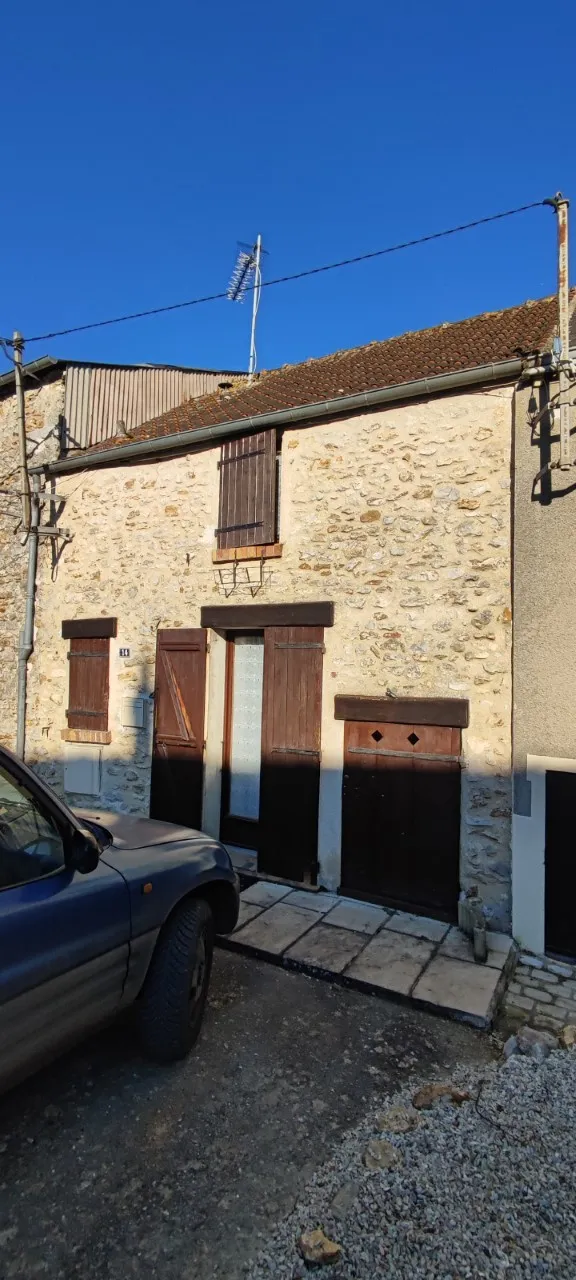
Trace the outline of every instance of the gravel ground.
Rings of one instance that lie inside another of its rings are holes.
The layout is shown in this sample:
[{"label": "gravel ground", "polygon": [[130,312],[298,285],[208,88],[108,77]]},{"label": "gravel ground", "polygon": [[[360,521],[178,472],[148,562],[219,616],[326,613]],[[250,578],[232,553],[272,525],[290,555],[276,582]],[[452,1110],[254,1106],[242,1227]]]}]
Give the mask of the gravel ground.
[{"label": "gravel ground", "polygon": [[488,1038],[463,1025],[448,1023],[425,1012],[217,950],[205,1026],[195,1053],[184,1063],[166,1069],[143,1062],[127,1027],[110,1028],[0,1099],[0,1280],[238,1280],[272,1229],[292,1211],[302,1187],[385,1092],[393,1093],[413,1080],[452,1074],[458,1062],[479,1070],[493,1055]]},{"label": "gravel ground", "polygon": [[[290,1280],[308,1274],[295,1246],[301,1232],[320,1227],[342,1247],[341,1259],[325,1271],[334,1280],[373,1280],[381,1276],[402,1280],[537,1280],[573,1280],[576,1273],[576,1052],[554,1051],[541,1067],[527,1057],[514,1056],[507,1064],[451,1073],[448,1081],[470,1091],[473,1099],[459,1107],[442,1102],[420,1115],[420,1125],[402,1136],[380,1131],[378,1117],[392,1105],[410,1106],[414,1087],[384,1099],[368,1120],[349,1132],[329,1162],[311,1178],[293,1213],[270,1236],[254,1265],[246,1270],[250,1280]],[[362,1159],[368,1143],[376,1137],[389,1139],[400,1154],[401,1164],[394,1170],[368,1172]]]}]

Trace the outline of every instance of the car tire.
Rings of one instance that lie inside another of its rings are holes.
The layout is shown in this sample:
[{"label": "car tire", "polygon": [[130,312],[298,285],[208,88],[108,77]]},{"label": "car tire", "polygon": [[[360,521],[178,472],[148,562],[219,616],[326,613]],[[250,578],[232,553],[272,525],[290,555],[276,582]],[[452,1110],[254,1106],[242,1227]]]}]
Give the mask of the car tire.
[{"label": "car tire", "polygon": [[212,913],[207,903],[201,899],[193,899],[181,905],[174,913],[160,934],[136,1012],[140,1043],[146,1056],[159,1063],[168,1063],[185,1058],[196,1042],[200,1031],[208,989],[212,962],[214,929]]}]

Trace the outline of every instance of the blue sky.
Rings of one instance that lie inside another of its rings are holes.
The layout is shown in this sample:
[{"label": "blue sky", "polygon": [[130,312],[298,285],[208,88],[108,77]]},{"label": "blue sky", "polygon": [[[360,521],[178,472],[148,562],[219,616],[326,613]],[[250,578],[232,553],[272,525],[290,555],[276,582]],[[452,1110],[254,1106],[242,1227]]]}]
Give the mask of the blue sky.
[{"label": "blue sky", "polygon": [[[570,51],[575,49],[576,7],[559,0],[552,30],[535,0],[485,0],[481,7],[456,0],[412,0],[402,6],[375,0],[295,0],[289,5],[260,0],[198,2],[102,0],[96,5],[34,0],[21,10],[6,7],[2,20],[3,70],[0,92],[4,130],[4,173],[1,230],[0,333],[38,333],[225,289],[238,242],[262,233],[269,252],[264,271],[275,276],[374,249],[563,191],[576,200],[576,153],[560,129],[572,119]],[[259,368],[279,365],[539,296],[555,288],[555,225],[551,210],[538,210],[429,246],[264,292],[259,323]],[[225,368],[247,366],[250,306],[223,302],[29,346],[25,358],[50,353],[93,360],[167,362]]]}]

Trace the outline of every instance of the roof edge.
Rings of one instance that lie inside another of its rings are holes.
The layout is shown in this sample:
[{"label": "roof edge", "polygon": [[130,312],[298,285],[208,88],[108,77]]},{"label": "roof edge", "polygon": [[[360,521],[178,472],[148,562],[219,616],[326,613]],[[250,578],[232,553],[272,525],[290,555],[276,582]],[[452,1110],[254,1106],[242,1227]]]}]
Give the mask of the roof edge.
[{"label": "roof edge", "polygon": [[[200,366],[186,366],[178,364],[143,362],[112,362],[71,359],[47,355],[22,365],[23,376],[34,375],[52,368],[59,367],[65,369],[72,367],[130,370],[150,369],[167,370],[185,373],[199,373],[247,379],[249,374],[244,370],[236,370],[204,367]],[[0,389],[15,383],[15,375],[13,370],[8,370],[0,376]]]},{"label": "roof edge", "polygon": [[420,398],[470,386],[513,380],[521,374],[526,362],[524,356],[512,359],[407,382],[320,402],[314,402],[276,411],[158,437],[150,437],[90,453],[86,451],[42,467],[30,468],[34,472],[54,476],[96,467],[115,466],[134,460],[153,459],[169,452],[182,451],[199,444],[221,440],[237,434],[248,434],[273,426],[288,426],[357,411],[390,402]]}]

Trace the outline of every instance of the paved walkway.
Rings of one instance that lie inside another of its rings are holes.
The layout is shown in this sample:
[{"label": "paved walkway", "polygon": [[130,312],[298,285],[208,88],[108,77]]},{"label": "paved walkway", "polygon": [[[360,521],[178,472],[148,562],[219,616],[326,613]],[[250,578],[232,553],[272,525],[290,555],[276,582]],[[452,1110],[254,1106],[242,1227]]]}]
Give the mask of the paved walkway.
[{"label": "paved walkway", "polygon": [[512,941],[506,934],[488,933],[489,950],[487,964],[475,964],[470,943],[458,929],[435,920],[390,910],[323,892],[295,890],[280,884],[261,881],[242,891],[239,923],[232,937],[221,941],[226,947],[376,993],[406,997],[482,1028],[490,1027],[512,963]]}]

